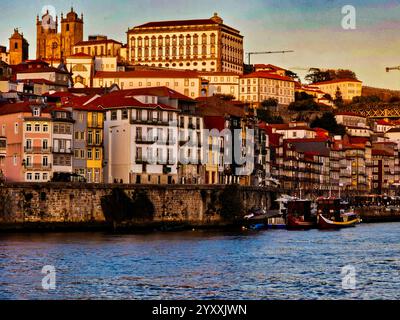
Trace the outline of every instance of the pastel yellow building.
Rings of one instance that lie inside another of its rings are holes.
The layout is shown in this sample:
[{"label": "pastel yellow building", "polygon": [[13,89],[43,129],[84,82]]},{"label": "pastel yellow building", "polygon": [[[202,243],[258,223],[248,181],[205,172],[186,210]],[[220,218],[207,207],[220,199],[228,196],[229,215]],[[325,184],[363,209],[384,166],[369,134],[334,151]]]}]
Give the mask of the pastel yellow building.
[{"label": "pastel yellow building", "polygon": [[361,96],[362,90],[362,81],[357,80],[353,79],[338,79],[329,81],[313,83],[313,86],[317,86],[321,90],[330,95],[334,100],[337,89],[339,88],[341,94],[344,101],[350,101],[357,96]]},{"label": "pastel yellow building", "polygon": [[104,126],[104,116],[103,112],[95,111],[89,111],[87,115],[87,172],[86,176],[89,183],[94,182],[99,182],[103,181],[103,146],[104,134],[103,130]]}]

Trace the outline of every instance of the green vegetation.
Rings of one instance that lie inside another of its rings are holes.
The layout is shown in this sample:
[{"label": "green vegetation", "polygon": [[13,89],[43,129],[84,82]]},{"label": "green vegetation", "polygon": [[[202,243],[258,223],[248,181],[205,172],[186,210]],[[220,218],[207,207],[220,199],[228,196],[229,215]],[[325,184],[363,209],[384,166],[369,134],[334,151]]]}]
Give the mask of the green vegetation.
[{"label": "green vegetation", "polygon": [[336,70],[334,69],[330,69],[322,71],[320,69],[316,68],[312,68],[308,71],[310,72],[305,76],[305,80],[311,83],[321,82],[340,79],[356,79],[357,81],[357,77],[356,75],[353,71],[345,69],[340,69]]},{"label": "green vegetation", "polygon": [[271,124],[280,124],[284,122],[282,117],[280,116],[274,116],[271,111],[270,109],[272,108],[276,108],[278,104],[278,100],[271,98],[268,99],[263,101],[261,104],[260,108],[257,109],[257,115],[258,119],[264,122]]},{"label": "green vegetation", "polygon": [[313,128],[319,127],[329,131],[330,135],[339,135],[343,136],[346,132],[345,127],[342,125],[338,124],[335,117],[332,112],[325,112],[320,118],[318,117],[311,122],[310,127]]}]

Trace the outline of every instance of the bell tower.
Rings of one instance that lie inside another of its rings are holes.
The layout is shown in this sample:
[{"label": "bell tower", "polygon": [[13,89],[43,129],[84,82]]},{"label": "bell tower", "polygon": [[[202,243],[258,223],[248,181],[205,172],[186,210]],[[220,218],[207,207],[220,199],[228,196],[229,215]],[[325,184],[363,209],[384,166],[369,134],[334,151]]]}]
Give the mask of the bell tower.
[{"label": "bell tower", "polygon": [[61,46],[62,50],[61,54],[64,59],[72,54],[73,54],[73,46],[77,43],[83,40],[83,24],[84,26],[83,17],[83,13],[79,19],[77,12],[76,14],[71,6],[71,11],[67,14],[65,18],[61,14]]},{"label": "bell tower", "polygon": [[39,15],[37,15],[36,24],[37,40],[36,59],[47,59],[46,49],[48,42],[49,35],[53,34],[56,35],[58,31],[58,17],[53,18],[48,9],[44,15],[43,15],[41,20],[39,19]]},{"label": "bell tower", "polygon": [[28,60],[29,50],[29,45],[26,39],[24,38],[23,33],[19,33],[19,32],[18,28],[15,28],[13,34],[9,39],[10,56],[9,60],[11,65],[16,65],[21,63],[26,60]]}]

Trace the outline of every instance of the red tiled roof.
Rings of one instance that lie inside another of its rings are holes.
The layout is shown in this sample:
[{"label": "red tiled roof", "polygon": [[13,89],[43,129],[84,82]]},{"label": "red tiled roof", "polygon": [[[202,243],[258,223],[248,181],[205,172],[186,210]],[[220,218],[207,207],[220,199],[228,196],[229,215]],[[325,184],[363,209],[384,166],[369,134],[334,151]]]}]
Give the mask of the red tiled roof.
[{"label": "red tiled roof", "polygon": [[93,40],[81,41],[75,44],[75,46],[84,46],[88,45],[105,44],[110,43],[121,44],[122,46],[122,43],[112,39],[103,39],[101,40]]},{"label": "red tiled roof", "polygon": [[341,115],[348,116],[352,116],[365,118],[367,117],[361,116],[363,115],[353,112],[337,112],[339,113],[335,113],[335,116]]},{"label": "red tiled roof", "polygon": [[207,25],[217,25],[219,24],[215,21],[211,19],[194,19],[192,20],[180,20],[162,21],[150,22],[140,25],[133,27],[135,28],[128,31],[130,31],[134,30],[136,28],[150,28],[159,27],[178,26]]},{"label": "red tiled roof", "polygon": [[280,70],[285,71],[287,70],[280,67],[270,64],[256,64],[255,63],[254,68],[269,68],[274,70],[276,71]]},{"label": "red tiled roof", "polygon": [[352,144],[364,144],[370,140],[369,138],[365,137],[359,137],[349,136],[349,142]]},{"label": "red tiled roof", "polygon": [[80,52],[76,53],[72,55],[68,56],[68,58],[92,58],[92,55]]},{"label": "red tiled roof", "polygon": [[344,79],[339,79],[331,80],[327,81],[319,82],[312,83],[312,85],[322,85],[335,83],[346,82],[356,82],[361,83],[362,81],[349,78],[342,78]]},{"label": "red tiled roof", "polygon": [[98,98],[91,102],[86,105],[90,107],[93,106],[99,106],[105,109],[111,109],[125,107],[137,107],[154,109],[159,108],[167,110],[177,110],[177,109],[167,105],[163,104],[144,104],[133,97],[129,95],[130,90],[122,91],[115,91]]},{"label": "red tiled roof", "polygon": [[394,153],[387,150],[377,149],[372,149],[372,155],[375,156],[394,156]]},{"label": "red tiled roof", "polygon": [[[17,113],[29,113],[33,111],[30,107],[30,106],[37,105],[42,105],[39,103],[32,102],[28,101],[24,101],[26,102],[15,103],[11,103],[3,105],[0,108],[0,115],[14,114]],[[50,111],[47,109],[42,109],[42,113],[47,113]]]},{"label": "red tiled roof", "polygon": [[119,71],[115,72],[105,71],[100,71],[96,72],[94,78],[113,78],[111,79],[120,78],[198,78],[199,74],[195,71],[177,70],[139,70],[135,71]]},{"label": "red tiled roof", "polygon": [[148,95],[159,96],[168,97],[171,99],[175,99],[194,102],[195,101],[191,98],[186,96],[176,91],[165,86],[161,86],[159,87],[154,87],[140,88],[124,90],[123,92],[126,92],[128,96],[129,95]]},{"label": "red tiled roof", "polygon": [[48,85],[65,86],[69,86],[67,85],[61,84],[45,79],[42,78],[38,79],[21,79],[17,81],[27,83],[44,84]]},{"label": "red tiled roof", "polygon": [[15,72],[18,73],[43,73],[54,72],[64,74],[70,74],[70,73],[59,69],[54,67],[46,66],[47,67],[34,68],[26,69],[22,69]]},{"label": "red tiled roof", "polygon": [[291,78],[286,76],[282,76],[272,73],[264,71],[258,71],[245,75],[241,76],[241,78],[262,78],[280,80],[285,81],[296,82]]},{"label": "red tiled roof", "polygon": [[204,124],[205,128],[210,130],[215,129],[222,131],[225,127],[225,120],[224,116],[204,116]]}]

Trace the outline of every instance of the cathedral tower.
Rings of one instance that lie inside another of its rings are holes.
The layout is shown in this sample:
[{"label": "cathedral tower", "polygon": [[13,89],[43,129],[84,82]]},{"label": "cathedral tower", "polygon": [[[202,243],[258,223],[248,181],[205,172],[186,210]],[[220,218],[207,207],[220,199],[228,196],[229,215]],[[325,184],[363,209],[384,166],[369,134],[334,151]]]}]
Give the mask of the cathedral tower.
[{"label": "cathedral tower", "polygon": [[77,43],[83,40],[83,14],[81,14],[81,18],[77,17],[79,16],[74,11],[72,7],[71,10],[65,18],[61,15],[61,35],[62,51],[62,56],[65,58],[73,54],[73,46]]},{"label": "cathedral tower", "polygon": [[18,29],[14,29],[14,34],[9,38],[10,54],[9,60],[11,65],[14,65],[19,64],[26,60],[28,60],[29,52],[29,45],[27,41],[23,36],[23,34],[19,33]]}]

